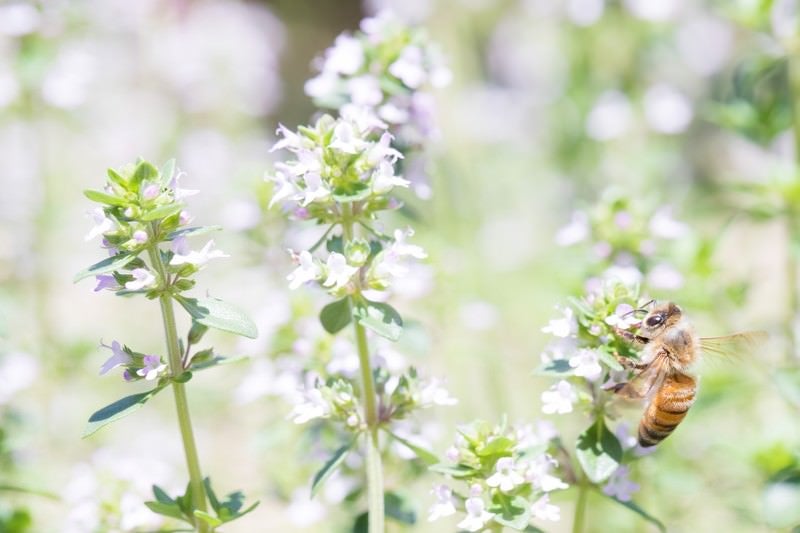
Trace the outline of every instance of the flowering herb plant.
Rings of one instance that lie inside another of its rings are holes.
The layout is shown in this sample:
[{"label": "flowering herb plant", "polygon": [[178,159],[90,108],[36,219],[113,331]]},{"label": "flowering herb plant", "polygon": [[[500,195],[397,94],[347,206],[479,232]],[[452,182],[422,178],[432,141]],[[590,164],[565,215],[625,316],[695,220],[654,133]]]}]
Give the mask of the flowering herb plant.
[{"label": "flowering herb plant", "polygon": [[[167,349],[166,357],[137,351],[115,340],[107,347],[112,355],[101,367],[100,373],[105,374],[117,367],[122,367],[125,382],[144,381],[155,383],[151,390],[126,396],[99,410],[90,417],[84,436],[89,436],[104,426],[136,410],[161,391],[172,386],[190,479],[185,494],[173,498],[156,485],[153,489],[156,501],[146,502],[148,507],[156,513],[187,522],[199,532],[208,532],[251,511],[255,504],[243,510],[244,495],[237,491],[220,500],[215,494],[209,477],[203,478],[192,428],[185,386],[195,372],[231,361],[216,353],[213,348],[195,349],[208,329],[213,328],[252,338],[258,336],[254,323],[238,309],[215,297],[193,298],[184,294],[196,285],[192,277],[212,259],[226,257],[210,239],[199,251],[190,249],[188,239],[214,231],[215,227],[189,227],[192,217],[186,209],[184,198],[199,192],[179,187],[182,173],[176,172],[174,162],[170,161],[160,170],[147,161],[140,160],[135,164],[108,170],[108,180],[103,190],[87,190],[84,195],[102,205],[89,213],[95,224],[86,236],[86,241],[102,236],[102,245],[110,256],[76,275],[75,281],[94,276],[97,281],[95,291],[112,291],[118,296],[142,295],[160,302]],[[184,340],[178,336],[173,301],[177,301],[191,317],[191,326]]]}]

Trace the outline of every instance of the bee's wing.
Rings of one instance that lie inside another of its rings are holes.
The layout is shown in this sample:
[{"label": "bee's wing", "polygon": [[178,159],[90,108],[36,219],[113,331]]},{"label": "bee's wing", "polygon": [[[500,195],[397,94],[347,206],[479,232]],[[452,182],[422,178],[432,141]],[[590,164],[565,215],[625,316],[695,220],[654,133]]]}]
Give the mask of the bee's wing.
[{"label": "bee's wing", "polygon": [[666,374],[662,371],[664,358],[657,356],[650,365],[627,382],[618,386],[615,390],[619,394],[630,399],[640,399],[648,397],[655,391],[657,391],[664,379]]},{"label": "bee's wing", "polygon": [[726,357],[733,357],[750,354],[763,344],[767,339],[767,333],[762,331],[750,331],[737,333],[730,335],[715,337],[700,337],[700,348],[704,353]]}]

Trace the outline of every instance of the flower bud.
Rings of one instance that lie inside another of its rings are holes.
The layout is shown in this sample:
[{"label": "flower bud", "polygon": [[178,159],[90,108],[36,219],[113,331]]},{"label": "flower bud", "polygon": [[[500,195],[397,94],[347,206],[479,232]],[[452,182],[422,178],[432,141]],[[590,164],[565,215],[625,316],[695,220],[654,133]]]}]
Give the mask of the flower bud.
[{"label": "flower bud", "polygon": [[368,242],[362,239],[355,239],[355,240],[348,242],[345,247],[345,254],[348,264],[359,267],[364,265],[368,260],[370,253],[370,247]]}]

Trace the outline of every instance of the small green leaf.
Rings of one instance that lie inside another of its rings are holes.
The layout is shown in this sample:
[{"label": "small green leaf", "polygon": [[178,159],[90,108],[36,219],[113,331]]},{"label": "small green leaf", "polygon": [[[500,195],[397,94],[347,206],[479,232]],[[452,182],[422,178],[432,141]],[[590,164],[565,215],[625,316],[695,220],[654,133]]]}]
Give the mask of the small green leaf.
[{"label": "small green leaf", "polygon": [[158,514],[184,521],[187,521],[187,518],[176,503],[168,504],[157,501],[146,501],[144,503],[149,509]]},{"label": "small green leaf", "polygon": [[165,385],[161,385],[151,390],[146,392],[130,395],[122,398],[106,406],[92,414],[84,431],[83,438],[90,436],[104,426],[128,415],[142,407],[147,401],[163,389]]},{"label": "small green leaf", "polygon": [[475,475],[477,471],[473,468],[463,465],[452,465],[440,463],[429,467],[430,471],[450,476],[454,478],[467,478]]},{"label": "small green leaf", "polygon": [[159,176],[158,169],[150,163],[146,161],[140,161],[137,166],[133,174],[131,181],[132,184],[137,185],[146,180],[152,180]]},{"label": "small green leaf", "polygon": [[194,516],[202,520],[208,524],[212,527],[217,527],[223,524],[223,521],[216,517],[209,514],[209,513],[199,510],[194,510]]},{"label": "small green leaf", "polygon": [[413,506],[407,499],[396,493],[391,491],[385,493],[384,498],[385,515],[403,524],[412,525],[416,524],[416,513]]},{"label": "small green leaf", "polygon": [[311,492],[312,499],[316,495],[317,491],[321,488],[324,483],[335,471],[339,467],[346,457],[348,453],[352,448],[356,442],[356,437],[348,443],[339,448],[333,455],[315,475],[312,481]]},{"label": "small green leaf", "polygon": [[539,367],[534,373],[535,375],[550,376],[554,375],[563,376],[572,374],[574,370],[566,359],[556,359]]},{"label": "small green leaf", "polygon": [[480,457],[486,457],[499,454],[510,454],[515,444],[511,439],[503,436],[498,436],[485,445],[484,447],[476,451],[477,455]]},{"label": "small green leaf", "polygon": [[127,205],[127,200],[100,191],[92,190],[84,190],[83,193],[86,198],[95,202],[116,206],[123,206]]},{"label": "small green leaf", "polygon": [[175,296],[176,300],[182,305],[195,321],[209,327],[225,331],[250,338],[257,338],[258,332],[255,323],[240,309],[217,298],[209,297],[200,299],[188,298],[181,296]]},{"label": "small green leaf", "polygon": [[126,189],[127,189],[127,181],[118,173],[112,168],[107,169],[107,173],[109,180]]},{"label": "small green leaf", "polygon": [[179,203],[172,203],[158,207],[143,214],[141,218],[142,221],[152,221],[165,219],[178,213],[185,207]]},{"label": "small green leaf", "polygon": [[328,304],[320,311],[320,320],[324,328],[328,333],[335,334],[347,326],[352,321],[352,314],[350,308],[349,298],[347,297],[342,299]]},{"label": "small green leaf", "polygon": [[327,251],[332,252],[341,253],[339,254],[344,254],[344,246],[342,237],[337,235],[332,237],[326,241],[326,247]]},{"label": "small green leaf", "polygon": [[177,376],[172,378],[172,381],[176,383],[180,383],[182,384],[186,383],[192,379],[192,372],[188,371],[183,372]]},{"label": "small green leaf", "polygon": [[388,339],[394,341],[398,340],[402,332],[403,321],[399,313],[392,307],[386,303],[366,301],[366,305],[359,305],[353,310],[353,315],[363,326]]},{"label": "small green leaf", "polygon": [[117,254],[117,255],[107,258],[97,263],[78,273],[74,278],[73,282],[77,282],[88,277],[94,276],[114,271],[122,268],[134,260],[138,256],[135,254]]},{"label": "small green leaf", "polygon": [[245,361],[249,359],[249,356],[228,357],[216,356],[209,359],[198,361],[197,363],[193,362],[189,368],[193,371],[202,370],[214,367]]},{"label": "small green leaf", "polygon": [[666,528],[663,523],[645,511],[633,501],[622,501],[612,496],[610,499],[627,508],[639,515],[646,520],[651,523],[655,525],[662,533],[666,533]]},{"label": "small green leaf", "polygon": [[176,163],[175,159],[173,158],[167,161],[162,167],[160,172],[162,180],[162,183],[167,184],[171,181],[175,171]]},{"label": "small green leaf", "polygon": [[[526,499],[521,496],[515,496],[513,499],[502,501],[490,507],[489,511],[495,513],[494,520],[500,524],[519,531],[524,531],[530,520],[530,514],[529,505]],[[499,495],[504,499],[508,497]]]},{"label": "small green leaf", "polygon": [[434,465],[439,462],[439,458],[433,453],[399,436],[392,432],[389,434],[396,440],[408,448],[416,454],[418,458],[428,465]]},{"label": "small green leaf", "polygon": [[197,236],[222,230],[221,226],[198,226],[200,227],[183,228],[170,233],[166,236],[166,240],[170,241],[182,236],[183,237],[188,237]]},{"label": "small green leaf", "polygon": [[605,425],[601,417],[579,436],[576,446],[576,453],[578,460],[587,476],[594,483],[600,483],[606,480],[619,466],[623,453],[622,448],[617,438]]},{"label": "small green leaf", "polygon": [[168,504],[176,504],[175,500],[170,497],[166,492],[157,485],[152,486],[153,493],[157,501],[161,503]]}]

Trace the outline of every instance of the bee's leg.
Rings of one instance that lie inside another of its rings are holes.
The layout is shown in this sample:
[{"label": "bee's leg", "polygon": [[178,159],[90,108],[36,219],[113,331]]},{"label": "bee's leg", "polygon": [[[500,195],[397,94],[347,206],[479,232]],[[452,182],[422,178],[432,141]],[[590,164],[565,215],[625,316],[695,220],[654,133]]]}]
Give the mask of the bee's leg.
[{"label": "bee's leg", "polygon": [[617,336],[623,338],[629,343],[642,346],[648,343],[650,339],[642,336],[636,335],[628,331],[623,330],[615,327],[614,332]]},{"label": "bee's leg", "polygon": [[630,358],[617,355],[616,358],[617,361],[624,369],[629,370],[643,371],[647,369],[650,365],[650,363],[644,363],[638,360],[635,360]]}]

